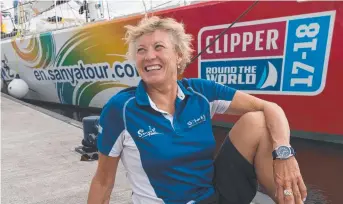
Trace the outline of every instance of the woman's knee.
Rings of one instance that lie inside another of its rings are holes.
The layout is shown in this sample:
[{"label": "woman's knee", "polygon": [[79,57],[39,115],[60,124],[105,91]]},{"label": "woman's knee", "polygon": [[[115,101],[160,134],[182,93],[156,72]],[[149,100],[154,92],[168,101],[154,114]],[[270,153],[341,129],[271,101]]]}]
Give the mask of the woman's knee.
[{"label": "woman's knee", "polygon": [[242,136],[246,135],[249,137],[258,137],[262,135],[268,134],[268,131],[264,114],[262,111],[258,111],[254,112],[250,112],[246,113],[240,117],[240,118],[236,123],[232,129],[236,132],[240,134]]},{"label": "woman's knee", "polygon": [[230,139],[232,143],[241,154],[251,163],[252,163],[261,140],[269,136],[263,112],[257,111],[259,112],[250,112],[243,115],[240,118],[236,123],[231,130],[229,134]]},{"label": "woman's knee", "polygon": [[243,114],[239,120],[239,122],[240,122],[244,123],[252,128],[266,128],[266,122],[264,114],[262,111],[258,111],[254,112],[250,112]]}]

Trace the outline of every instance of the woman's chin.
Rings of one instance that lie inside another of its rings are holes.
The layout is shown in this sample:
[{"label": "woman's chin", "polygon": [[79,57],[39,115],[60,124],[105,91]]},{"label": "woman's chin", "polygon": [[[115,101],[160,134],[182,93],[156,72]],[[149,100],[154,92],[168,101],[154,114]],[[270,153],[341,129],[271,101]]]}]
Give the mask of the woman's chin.
[{"label": "woman's chin", "polygon": [[144,77],[143,80],[146,84],[151,85],[158,84],[162,84],[166,82],[166,81],[165,77],[159,76],[151,76],[149,77]]}]

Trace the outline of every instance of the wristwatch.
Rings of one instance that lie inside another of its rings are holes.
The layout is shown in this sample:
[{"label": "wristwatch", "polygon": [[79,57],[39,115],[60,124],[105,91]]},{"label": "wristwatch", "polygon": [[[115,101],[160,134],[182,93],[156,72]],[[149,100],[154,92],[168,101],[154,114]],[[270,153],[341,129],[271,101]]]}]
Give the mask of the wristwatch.
[{"label": "wristwatch", "polygon": [[275,148],[273,152],[272,151],[273,160],[277,159],[281,159],[284,160],[296,155],[296,151],[290,146],[277,146],[279,147]]}]

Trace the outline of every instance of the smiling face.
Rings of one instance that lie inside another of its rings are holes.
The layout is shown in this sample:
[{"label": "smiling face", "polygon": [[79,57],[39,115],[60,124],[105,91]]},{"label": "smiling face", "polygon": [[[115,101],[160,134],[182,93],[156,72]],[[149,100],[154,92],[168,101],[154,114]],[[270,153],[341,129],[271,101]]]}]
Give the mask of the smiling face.
[{"label": "smiling face", "polygon": [[157,30],[152,33],[148,33],[143,35],[137,39],[136,44],[136,64],[139,74],[144,82],[148,85],[157,85],[161,84],[166,83],[176,82],[177,78],[177,65],[180,61],[180,58],[177,53],[170,34],[168,32],[161,30]]}]

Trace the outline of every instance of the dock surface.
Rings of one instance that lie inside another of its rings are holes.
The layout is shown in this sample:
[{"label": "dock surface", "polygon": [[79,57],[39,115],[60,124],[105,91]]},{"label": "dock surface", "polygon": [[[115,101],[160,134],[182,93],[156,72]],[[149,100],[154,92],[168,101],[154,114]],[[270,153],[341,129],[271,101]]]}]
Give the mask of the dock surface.
[{"label": "dock surface", "polygon": [[[28,104],[12,98],[1,93],[1,189],[1,203],[8,204],[83,204],[87,203],[87,197],[91,180],[96,170],[97,161],[80,161],[80,154],[75,151],[75,148],[81,145],[83,134],[81,123],[33,105]],[[126,171],[120,162],[119,164],[114,189],[111,195],[111,204],[131,204],[131,190],[128,182],[126,178]],[[258,193],[253,202],[256,204],[272,204],[271,199],[262,194]]]},{"label": "dock surface", "polygon": [[[1,174],[2,180],[1,199],[4,204],[86,204],[91,180],[96,170],[97,162],[80,161],[81,155],[75,151],[75,147],[80,146],[83,135],[82,129],[76,126],[72,125],[5,97],[4,98],[2,93],[1,102],[1,141],[2,145],[1,160]],[[119,204],[130,203],[131,190],[126,179],[126,173],[121,163],[116,178],[116,182],[111,199],[111,203]]]}]

